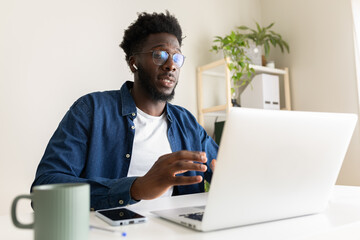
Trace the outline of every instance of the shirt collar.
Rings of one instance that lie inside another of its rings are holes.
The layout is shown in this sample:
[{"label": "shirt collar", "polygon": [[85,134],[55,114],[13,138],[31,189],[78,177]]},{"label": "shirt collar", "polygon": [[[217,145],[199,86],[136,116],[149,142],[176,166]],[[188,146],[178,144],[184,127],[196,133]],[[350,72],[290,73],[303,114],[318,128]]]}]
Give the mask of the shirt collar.
[{"label": "shirt collar", "polygon": [[[122,86],[120,90],[122,107],[122,116],[130,115],[135,116],[136,112],[137,112],[135,103],[129,89],[133,88],[133,84],[135,84],[131,81],[126,81]],[[166,107],[167,118],[171,123],[173,120],[173,115],[172,111],[173,105],[167,102]]]},{"label": "shirt collar", "polygon": [[130,90],[133,86],[134,83],[130,81],[126,81],[122,86],[120,90],[122,107],[122,116],[125,116],[131,114],[136,113],[136,106],[134,101],[130,92]]},{"label": "shirt collar", "polygon": [[174,121],[171,119],[173,119],[172,106],[173,108],[172,104],[171,104],[167,102],[166,105],[166,109],[167,117],[169,121],[170,122]]}]

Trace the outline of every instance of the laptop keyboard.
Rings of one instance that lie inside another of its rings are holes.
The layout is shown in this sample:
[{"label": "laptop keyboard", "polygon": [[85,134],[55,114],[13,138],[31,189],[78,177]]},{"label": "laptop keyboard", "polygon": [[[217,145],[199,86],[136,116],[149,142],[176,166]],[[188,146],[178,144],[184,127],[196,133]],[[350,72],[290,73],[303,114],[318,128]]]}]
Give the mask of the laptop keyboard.
[{"label": "laptop keyboard", "polygon": [[204,212],[198,212],[196,213],[182,214],[178,216],[183,217],[199,221],[202,221],[203,215]]}]

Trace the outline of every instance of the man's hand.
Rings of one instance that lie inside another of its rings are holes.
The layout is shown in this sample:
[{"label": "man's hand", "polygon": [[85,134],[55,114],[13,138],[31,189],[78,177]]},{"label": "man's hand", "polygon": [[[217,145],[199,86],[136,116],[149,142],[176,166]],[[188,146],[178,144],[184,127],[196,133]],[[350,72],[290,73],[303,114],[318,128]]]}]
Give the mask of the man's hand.
[{"label": "man's hand", "polygon": [[138,177],[134,182],[130,190],[132,198],[136,200],[145,200],[157,198],[167,191],[171,187],[175,185],[189,185],[199,183],[203,180],[201,176],[177,176],[175,175],[189,171],[195,171],[204,172],[207,170],[207,166],[203,164],[207,162],[206,154],[203,152],[180,151],[173,153],[164,155],[159,158],[148,172],[142,177]]}]

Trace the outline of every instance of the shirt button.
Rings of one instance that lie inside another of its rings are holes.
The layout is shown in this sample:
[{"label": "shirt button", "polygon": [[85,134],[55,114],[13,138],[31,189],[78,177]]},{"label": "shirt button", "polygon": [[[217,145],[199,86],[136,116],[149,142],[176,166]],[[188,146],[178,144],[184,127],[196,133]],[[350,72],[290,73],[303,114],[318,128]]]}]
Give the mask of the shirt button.
[{"label": "shirt button", "polygon": [[123,205],[124,201],[123,203],[123,200],[119,200],[119,204],[122,205]]},{"label": "shirt button", "polygon": [[135,116],[137,114],[133,113],[132,112],[132,116]]},{"label": "shirt button", "polygon": [[130,158],[130,154],[126,154],[126,158]]},{"label": "shirt button", "polygon": [[131,126],[131,129],[135,129],[135,126]]}]

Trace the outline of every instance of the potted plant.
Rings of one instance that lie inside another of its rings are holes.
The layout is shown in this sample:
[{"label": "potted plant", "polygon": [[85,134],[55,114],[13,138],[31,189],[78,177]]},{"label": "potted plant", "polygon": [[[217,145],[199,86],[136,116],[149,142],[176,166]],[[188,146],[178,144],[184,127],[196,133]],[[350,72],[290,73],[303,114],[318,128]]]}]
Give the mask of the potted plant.
[{"label": "potted plant", "polygon": [[273,26],[276,23],[272,23],[266,27],[261,27],[256,21],[256,29],[253,29],[243,25],[237,28],[242,31],[250,31],[247,33],[243,33],[246,39],[250,39],[256,46],[259,46],[263,48],[264,52],[263,61],[263,65],[266,65],[266,59],[268,58],[270,50],[270,44],[274,47],[279,46],[279,47],[283,53],[284,52],[285,48],[289,54],[289,47],[288,43],[284,40],[283,40],[281,35],[271,30],[270,30]]},{"label": "potted plant", "polygon": [[238,32],[232,31],[229,35],[223,36],[225,37],[216,36],[211,50],[217,52],[222,51],[225,58],[231,60],[226,62],[229,69],[232,73],[232,89],[231,87],[232,98],[234,98],[235,88],[242,86],[249,82],[253,73],[255,72],[253,68],[250,67],[250,60],[245,53],[245,51],[249,46],[248,40],[245,35]]},{"label": "potted plant", "polygon": [[[230,59],[227,61],[227,65],[232,74],[232,86],[231,90],[233,104],[236,98],[235,93],[235,89],[243,86],[249,83],[251,80],[253,73],[255,73],[254,69],[250,65],[251,63],[249,47],[250,49],[250,43],[253,43],[260,48],[264,48],[264,55],[263,59],[268,57],[270,50],[270,45],[276,47],[278,45],[283,53],[285,48],[289,53],[289,46],[287,42],[282,39],[281,35],[271,30],[274,24],[272,23],[266,27],[262,27],[256,22],[257,29],[252,29],[246,26],[237,27],[237,31],[231,31],[231,33],[223,37],[215,36],[214,43],[211,50],[217,52],[222,51],[226,59]],[[248,33],[244,33],[239,31],[251,31]],[[267,61],[263,60],[263,63]]]}]

